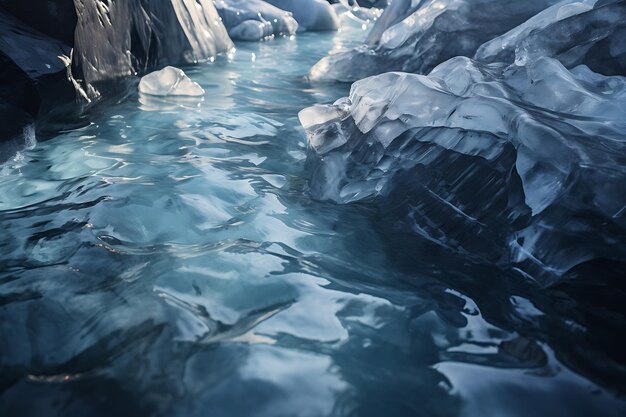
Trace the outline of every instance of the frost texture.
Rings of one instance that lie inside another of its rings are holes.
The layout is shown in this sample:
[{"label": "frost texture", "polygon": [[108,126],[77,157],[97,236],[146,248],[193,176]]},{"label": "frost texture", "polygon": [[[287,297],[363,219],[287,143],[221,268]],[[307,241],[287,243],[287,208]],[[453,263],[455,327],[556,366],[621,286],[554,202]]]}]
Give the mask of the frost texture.
[{"label": "frost texture", "polygon": [[170,66],[161,70],[153,72],[143,77],[139,84],[139,90],[141,93],[155,96],[187,96],[196,97],[204,95],[205,91],[198,84],[193,81],[180,69]]},{"label": "frost texture", "polygon": [[282,35],[290,35],[295,34],[298,28],[298,24],[291,14],[272,5],[267,2],[259,0],[220,0],[215,2],[216,7],[228,31],[229,35],[232,39],[250,41],[260,40],[268,37]]},{"label": "frost texture", "polygon": [[339,19],[332,6],[326,0],[267,0],[265,1],[281,9],[291,12],[298,23],[300,31],[324,31],[337,30],[339,27]]},{"label": "frost texture", "polygon": [[534,60],[541,56],[550,56],[559,59],[565,66],[570,67],[583,63],[595,70],[608,75],[624,74],[623,68],[626,68],[626,2],[618,0],[599,1],[595,0],[577,1],[565,0],[541,12],[526,22],[503,35],[482,45],[476,53],[475,58],[485,62],[515,62],[522,65],[526,62]]},{"label": "frost texture", "polygon": [[624,259],[625,247],[617,244],[626,234],[625,139],[626,78],[600,76],[583,65],[569,71],[553,58],[542,58],[523,67],[501,64],[483,65],[462,56],[441,64],[427,76],[401,73],[389,73],[362,80],[353,84],[350,95],[331,106],[317,106],[301,111],[300,119],[308,134],[311,193],[317,198],[342,203],[373,199],[379,208],[383,223],[402,232],[413,233],[469,258],[559,275],[580,263],[598,257]]},{"label": "frost texture", "polygon": [[311,80],[332,80],[348,82],[389,71],[400,71],[420,73],[427,73],[437,65],[446,60],[455,56],[473,56],[480,45],[489,40],[504,33],[522,23],[535,14],[556,2],[555,0],[530,0],[521,2],[504,2],[496,0],[427,0],[420,2],[418,7],[415,1],[405,0],[398,0],[397,6],[393,4],[383,15],[380,23],[376,25],[367,43],[349,51],[333,53],[319,61],[311,70],[310,75]]}]

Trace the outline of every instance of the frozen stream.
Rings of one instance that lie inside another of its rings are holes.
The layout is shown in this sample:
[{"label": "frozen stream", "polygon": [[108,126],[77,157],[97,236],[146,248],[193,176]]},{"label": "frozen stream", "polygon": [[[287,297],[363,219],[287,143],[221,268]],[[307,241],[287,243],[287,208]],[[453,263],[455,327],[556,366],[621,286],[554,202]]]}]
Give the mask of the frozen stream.
[{"label": "frozen stream", "polygon": [[0,416],[83,415],[122,416],[474,416],[626,416],[619,365],[623,344],[614,341],[615,329],[605,324],[594,330],[594,320],[620,301],[594,299],[593,285],[610,285],[611,275],[592,283],[586,277],[539,291],[521,275],[455,264],[455,259],[429,253],[425,244],[423,260],[406,259],[398,249],[404,243],[372,224],[377,213],[367,203],[342,206],[310,199],[305,175],[306,139],[296,113],[315,103],[331,102],[347,94],[349,84],[311,84],[304,76],[334,46],[354,47],[366,34],[355,28],[336,33],[308,33],[261,43],[238,43],[234,57],[183,69],[206,90],[204,100],[140,98],[134,85],[126,96],[92,108],[89,126],[70,130],[41,142],[0,168]]}]

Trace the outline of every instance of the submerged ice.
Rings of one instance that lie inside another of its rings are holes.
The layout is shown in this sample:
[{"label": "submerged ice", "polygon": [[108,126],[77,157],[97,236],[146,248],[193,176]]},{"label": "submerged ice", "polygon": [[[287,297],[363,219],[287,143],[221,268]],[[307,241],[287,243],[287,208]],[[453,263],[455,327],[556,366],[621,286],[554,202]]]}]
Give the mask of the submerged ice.
[{"label": "submerged ice", "polygon": [[529,270],[561,274],[576,265],[599,256],[622,260],[626,254],[623,245],[615,245],[626,233],[626,169],[621,161],[626,150],[624,109],[626,105],[626,79],[619,77],[604,77],[582,66],[569,71],[555,60],[544,57],[524,67],[508,67],[502,64],[486,65],[459,56],[442,64],[426,76],[402,73],[388,73],[358,81],[352,87],[350,96],[330,106],[317,106],[301,111],[300,117],[308,135],[312,193],[317,198],[346,203],[374,198],[384,218],[396,219],[417,235],[437,241],[440,245],[473,258],[506,266],[521,265]]}]

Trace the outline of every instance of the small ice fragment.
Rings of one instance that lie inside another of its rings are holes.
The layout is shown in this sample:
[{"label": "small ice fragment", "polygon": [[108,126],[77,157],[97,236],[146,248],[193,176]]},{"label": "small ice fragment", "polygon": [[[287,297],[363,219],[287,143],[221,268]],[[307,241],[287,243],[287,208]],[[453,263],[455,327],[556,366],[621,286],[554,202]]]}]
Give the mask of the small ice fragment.
[{"label": "small ice fragment", "polygon": [[144,94],[156,96],[166,96],[170,95],[179,96],[202,96],[205,92],[200,85],[190,79],[181,69],[170,66],[167,66],[161,70],[153,72],[143,77],[139,84],[139,91]]}]

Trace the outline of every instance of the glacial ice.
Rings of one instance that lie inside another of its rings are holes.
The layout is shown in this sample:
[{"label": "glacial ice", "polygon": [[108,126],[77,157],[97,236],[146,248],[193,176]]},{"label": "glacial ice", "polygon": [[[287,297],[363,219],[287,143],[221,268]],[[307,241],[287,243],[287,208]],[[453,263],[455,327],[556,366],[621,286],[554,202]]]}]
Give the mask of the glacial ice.
[{"label": "glacial ice", "polygon": [[401,71],[419,73],[427,73],[437,65],[450,58],[457,56],[473,56],[481,44],[515,27],[545,8],[557,2],[556,0],[532,0],[520,2],[504,2],[496,0],[426,0],[418,3],[410,0],[396,0],[385,12],[376,26],[366,44],[350,50],[330,54],[318,62],[310,71],[310,79],[317,81],[336,81],[351,82],[359,79],[389,71]]},{"label": "glacial ice", "polygon": [[307,162],[310,173],[310,191],[315,198],[342,203],[373,200],[380,211],[381,221],[403,233],[408,231],[470,258],[560,275],[579,263],[598,257],[624,259],[626,247],[617,244],[626,232],[626,170],[623,159],[626,152],[626,78],[597,75],[584,65],[569,70],[553,58],[540,58],[521,67],[504,64],[483,64],[464,57],[456,57],[436,67],[428,76],[393,72],[364,79],[353,84],[349,98],[344,98],[331,105],[308,108],[300,113],[301,122],[307,132],[309,152]]},{"label": "glacial ice", "polygon": [[385,8],[383,13],[369,33],[365,43],[371,47],[376,46],[380,41],[383,34],[387,29],[403,20],[415,12],[419,7],[422,1],[423,0],[397,0],[392,2]]},{"label": "glacial ice", "polygon": [[341,27],[352,26],[365,30],[369,29],[371,31],[382,14],[384,9],[373,7],[368,8],[359,6],[359,3],[350,4],[349,0],[342,0],[339,2],[332,5],[339,19],[339,23]]},{"label": "glacial ice", "polygon": [[543,11],[509,32],[482,45],[475,54],[475,59],[486,62],[503,62],[523,64],[527,61],[536,59],[541,56],[548,56],[557,58],[566,66],[570,68],[583,63],[595,70],[610,75],[623,74],[626,67],[626,49],[624,41],[626,37],[626,2],[618,0],[589,0],[579,1],[565,0]]},{"label": "glacial ice", "polygon": [[260,0],[219,0],[214,2],[219,14],[228,31],[229,36],[233,39],[238,40],[252,41],[259,40],[272,36],[285,35],[291,35],[295,33],[298,28],[298,24],[291,14],[264,1]]},{"label": "glacial ice", "polygon": [[183,70],[171,66],[167,66],[161,70],[153,72],[142,77],[139,84],[139,89],[140,93],[155,96],[179,96],[196,97],[204,95],[205,92],[200,85],[193,81],[185,74]]},{"label": "glacial ice", "polygon": [[74,50],[72,60],[72,72],[76,78],[83,81],[90,96],[97,96],[98,92],[93,83],[146,72],[152,69],[174,64],[190,63],[207,60],[231,49],[233,45],[211,0],[184,0],[142,1],[138,0],[109,2],[108,6],[102,2],[91,0],[75,0],[78,21],[76,25]]},{"label": "glacial ice", "polygon": [[299,26],[298,31],[326,31],[337,30],[339,26],[339,19],[332,6],[325,0],[264,0],[267,2],[281,9],[291,12]]}]

